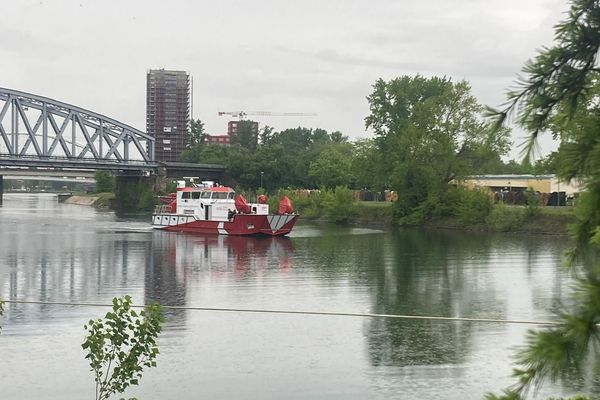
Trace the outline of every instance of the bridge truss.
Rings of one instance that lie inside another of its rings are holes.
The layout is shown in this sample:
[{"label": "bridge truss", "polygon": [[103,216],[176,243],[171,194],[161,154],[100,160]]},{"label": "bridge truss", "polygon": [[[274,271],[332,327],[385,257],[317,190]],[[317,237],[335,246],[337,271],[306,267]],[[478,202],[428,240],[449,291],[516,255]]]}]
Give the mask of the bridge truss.
[{"label": "bridge truss", "polygon": [[155,167],[154,156],[155,139],[146,133],[107,117],[78,107],[47,98],[10,89],[0,88],[0,165],[5,166],[67,167],[76,168],[139,170]]}]

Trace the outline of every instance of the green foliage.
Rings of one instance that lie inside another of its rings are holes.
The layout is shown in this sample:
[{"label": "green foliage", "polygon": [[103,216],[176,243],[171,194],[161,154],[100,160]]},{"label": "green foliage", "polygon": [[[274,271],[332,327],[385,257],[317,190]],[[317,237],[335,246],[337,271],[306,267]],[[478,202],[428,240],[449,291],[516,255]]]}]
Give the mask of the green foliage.
[{"label": "green foliage", "polygon": [[278,199],[274,198],[270,199],[269,203],[270,205],[270,209],[277,210],[279,199],[284,196],[287,196],[291,201],[297,213],[302,214],[302,218],[312,219],[321,217],[324,213],[324,209],[323,200],[325,195],[325,191],[311,191],[310,193],[302,192],[298,195],[296,191],[290,190],[280,190],[278,193]]},{"label": "green foliage", "polygon": [[488,216],[493,208],[492,200],[487,192],[480,190],[474,190],[460,189],[455,191],[460,194],[459,195],[454,204],[454,213],[458,218],[460,222],[466,225],[471,225],[485,223]]},{"label": "green foliage", "polygon": [[521,207],[513,207],[502,204],[498,204],[494,206],[486,219],[487,224],[493,231],[500,232],[509,232],[518,229],[523,223],[526,217],[526,211]]},{"label": "green foliage", "polygon": [[314,161],[310,163],[309,175],[315,178],[315,180],[320,188],[334,188],[337,186],[343,186],[348,187],[352,182],[352,164],[353,146],[349,143],[344,142],[340,143],[334,143],[324,148],[316,157]]},{"label": "green foliage", "polygon": [[348,223],[357,213],[356,205],[353,198],[353,192],[344,186],[339,186],[334,189],[326,191],[323,196],[322,202],[325,216],[329,221],[337,223]]},{"label": "green foliage", "polygon": [[144,211],[142,212],[152,211],[155,205],[154,193],[150,184],[141,179],[137,183],[124,185],[119,190],[116,197],[116,201],[119,211],[124,212],[137,212]]},{"label": "green foliage", "polygon": [[380,189],[380,188],[389,186],[389,181],[382,179],[374,179],[379,170],[378,163],[385,162],[379,155],[376,143],[374,139],[362,139],[353,143],[352,174],[356,188]]},{"label": "green foliage", "polygon": [[368,225],[377,224],[386,225],[390,225],[394,223],[392,202],[359,202],[357,206],[357,221],[361,223],[361,225],[367,224]]},{"label": "green foliage", "polygon": [[237,122],[237,129],[236,133],[231,135],[231,146],[239,146],[244,149],[251,151],[255,151],[258,144],[259,134],[258,127],[258,123],[254,121],[246,120],[241,120]]},{"label": "green foliage", "polygon": [[530,331],[526,345],[517,355],[517,367],[514,374],[517,382],[512,391],[522,397],[529,389],[538,387],[547,379],[554,379],[568,368],[585,377],[591,365],[597,376],[597,355],[600,333],[596,325],[600,318],[600,265],[596,256],[593,261],[575,263],[585,259],[591,248],[597,252],[600,248],[598,237],[600,230],[600,117],[600,80],[597,67],[597,59],[600,48],[600,2],[591,0],[570,0],[571,6],[567,18],[555,27],[555,45],[542,50],[535,59],[526,63],[520,89],[509,92],[509,104],[502,111],[490,110],[499,124],[503,123],[511,113],[516,113],[517,122],[530,131],[527,154],[531,156],[540,132],[550,130],[561,142],[555,162],[549,163],[563,179],[577,178],[585,183],[586,194],[576,204],[577,223],[573,227],[575,245],[570,253],[569,266],[579,272],[573,300],[569,309],[558,316],[559,325],[540,331]]},{"label": "green foliage", "polygon": [[370,114],[365,120],[367,127],[373,129],[376,135],[376,145],[379,155],[372,178],[376,187],[391,187],[401,195],[395,205],[397,215],[402,218],[414,213],[426,217],[440,200],[448,189],[448,182],[457,177],[467,175],[485,167],[485,161],[493,155],[498,157],[506,153],[509,147],[509,133],[508,129],[496,130],[481,120],[482,108],[471,94],[470,85],[464,81],[456,83],[446,78],[426,78],[418,75],[414,77],[405,76],[386,82],[380,79],[373,85],[373,93],[369,96]]},{"label": "green foliage", "polygon": [[549,154],[543,158],[536,161],[534,168],[534,173],[539,175],[544,174],[557,174],[559,170],[559,156],[560,158],[559,152],[555,151]]},{"label": "green foliage", "polygon": [[114,193],[116,185],[116,180],[110,171],[102,170],[97,170],[94,175],[96,183],[96,193],[102,193],[107,192]]},{"label": "green foliage", "polygon": [[143,190],[140,195],[139,198],[138,205],[137,207],[139,211],[147,211],[145,212],[153,211],[155,207],[156,203],[155,197],[153,192],[151,191],[153,190]]},{"label": "green foliage", "polygon": [[167,183],[165,191],[166,194],[175,192],[177,187],[177,182],[175,181],[169,181],[171,182]]},{"label": "green foliage", "polygon": [[188,142],[189,147],[194,147],[203,145],[206,139],[206,135],[204,126],[203,122],[199,119],[193,119],[190,121],[189,144]]},{"label": "green foliage", "polygon": [[142,376],[144,368],[156,367],[156,359],[159,352],[156,340],[161,330],[161,325],[163,321],[160,304],[152,304],[138,314],[131,306],[131,296],[126,296],[122,298],[114,298],[112,311],[107,313],[103,319],[91,320],[84,327],[87,332],[86,338],[82,345],[83,350],[87,353],[85,358],[89,361],[96,383],[96,400],[105,400],[115,393],[121,393],[131,385],[137,385]]},{"label": "green foliage", "polygon": [[527,216],[531,217],[536,216],[540,214],[540,201],[539,194],[535,192],[532,188],[528,188],[525,192]]}]

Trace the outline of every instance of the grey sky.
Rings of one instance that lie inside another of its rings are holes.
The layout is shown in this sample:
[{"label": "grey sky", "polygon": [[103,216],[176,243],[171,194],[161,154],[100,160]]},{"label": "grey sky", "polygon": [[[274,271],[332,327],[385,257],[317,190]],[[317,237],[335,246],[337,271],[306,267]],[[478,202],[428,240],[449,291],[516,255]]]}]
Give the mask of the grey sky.
[{"label": "grey sky", "polygon": [[[228,118],[216,116],[218,110],[233,111],[316,112],[317,117],[258,117],[253,119],[279,129],[301,125],[341,131],[352,138],[371,136],[364,128],[364,118],[368,113],[367,97],[376,78],[390,79],[403,75],[446,75],[456,80],[465,79],[471,83],[473,92],[482,103],[497,106],[505,100],[504,94],[525,62],[542,46],[551,44],[554,26],[567,8],[566,0],[513,0],[347,1],[341,0],[301,1],[265,0],[246,1],[106,0],[20,1],[0,0],[0,86],[47,96],[101,113],[145,131],[145,76],[148,68],[180,69],[190,71],[194,79],[194,116],[203,120],[209,134],[224,134]],[[548,137],[541,140],[543,151],[552,148]]]}]

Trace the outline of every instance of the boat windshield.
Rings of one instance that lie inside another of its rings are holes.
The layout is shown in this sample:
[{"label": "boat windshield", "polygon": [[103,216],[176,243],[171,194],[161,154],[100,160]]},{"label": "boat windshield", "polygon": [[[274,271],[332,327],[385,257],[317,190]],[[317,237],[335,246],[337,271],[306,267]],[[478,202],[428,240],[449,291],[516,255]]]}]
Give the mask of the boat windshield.
[{"label": "boat windshield", "polygon": [[228,192],[214,192],[212,198],[215,199],[227,199],[228,197]]}]

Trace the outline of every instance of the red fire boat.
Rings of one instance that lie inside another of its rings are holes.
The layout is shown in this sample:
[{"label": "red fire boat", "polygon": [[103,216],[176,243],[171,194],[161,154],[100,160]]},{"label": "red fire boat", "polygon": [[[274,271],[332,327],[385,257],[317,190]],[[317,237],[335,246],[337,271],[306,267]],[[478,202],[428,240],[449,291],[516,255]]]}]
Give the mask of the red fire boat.
[{"label": "red fire boat", "polygon": [[244,197],[240,195],[236,196],[232,188],[207,184],[190,187],[185,187],[185,182],[179,182],[177,192],[160,199],[163,204],[157,206],[152,218],[153,227],[160,230],[207,234],[218,234],[248,236],[279,236],[288,234],[292,229],[298,218],[289,199],[285,197],[280,200],[278,214],[269,214],[269,207],[265,196],[259,196],[258,203],[248,203]]}]

